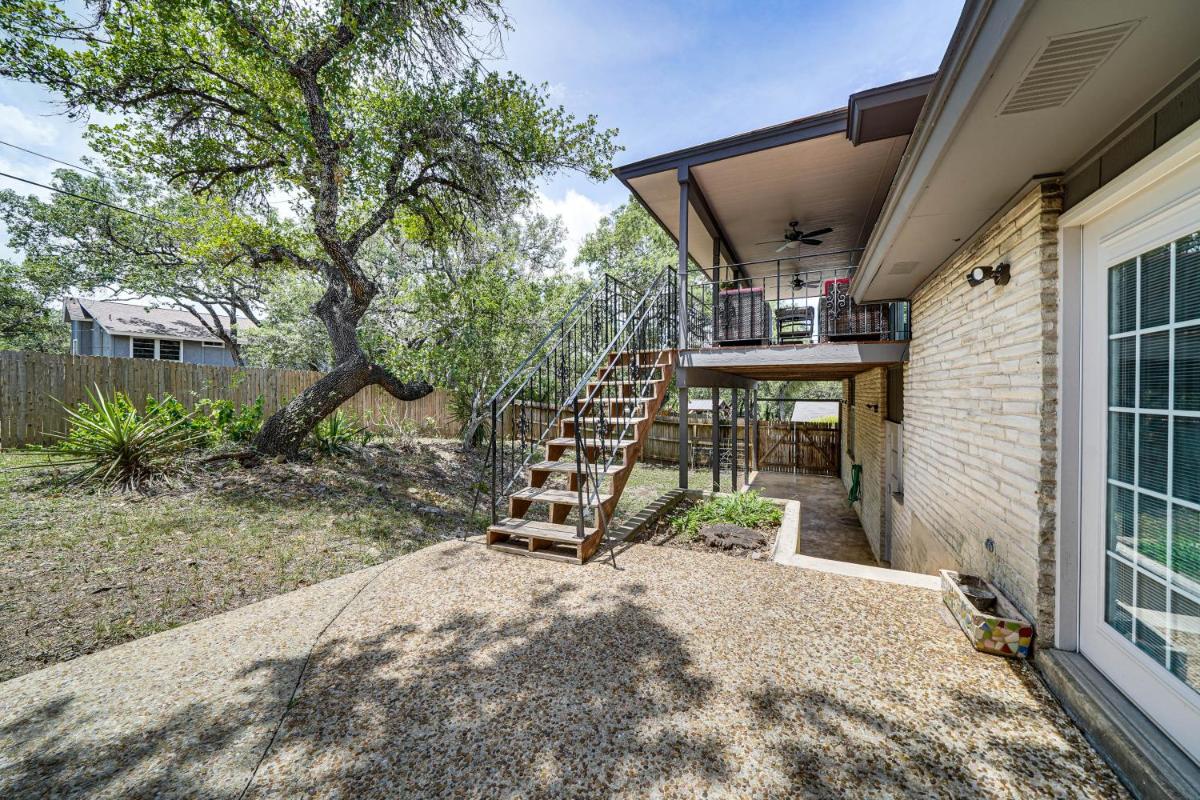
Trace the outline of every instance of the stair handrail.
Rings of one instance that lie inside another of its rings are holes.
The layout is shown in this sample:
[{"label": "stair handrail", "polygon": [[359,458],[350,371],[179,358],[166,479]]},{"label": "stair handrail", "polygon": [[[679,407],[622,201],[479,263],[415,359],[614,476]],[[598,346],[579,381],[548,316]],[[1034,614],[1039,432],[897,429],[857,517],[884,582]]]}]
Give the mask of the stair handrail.
[{"label": "stair handrail", "polygon": [[[472,509],[473,514],[484,486],[484,474],[491,468],[490,492],[492,522],[497,520],[496,507],[498,499],[508,492],[530,462],[536,450],[558,426],[564,410],[568,406],[563,397],[573,393],[572,383],[566,383],[544,403],[552,411],[541,431],[532,440],[523,430],[520,434],[521,452],[518,459],[515,438],[507,465],[501,449],[507,441],[498,442],[498,433],[510,408],[521,405],[517,400],[530,390],[532,381],[539,376],[557,386],[560,381],[574,380],[574,375],[586,375],[583,359],[598,348],[602,353],[603,336],[623,322],[632,301],[632,286],[606,272],[594,281],[572,304],[560,319],[541,339],[521,364],[489,399],[491,427],[487,458],[481,467]],[[541,403],[531,400],[528,408],[536,410]],[[512,474],[501,480],[498,475],[506,469]],[[530,418],[522,408],[521,425]],[[589,320],[592,326],[591,330],[584,330]]]},{"label": "stair handrail", "polygon": [[[578,535],[583,536],[586,510],[594,500],[599,528],[606,529],[607,521],[600,495],[602,468],[605,473],[615,460],[616,446],[608,457],[595,460],[588,456],[585,448],[580,415],[582,410],[594,407],[597,394],[603,391],[604,381],[613,371],[625,350],[624,346],[645,330],[645,324],[660,298],[665,296],[669,301],[675,298],[670,279],[674,274],[670,269],[664,269],[644,293],[615,334],[609,344],[598,356],[584,375],[567,405],[573,409],[576,464],[575,472],[579,499],[577,525]],[[659,343],[660,352],[675,344],[677,309],[668,308],[667,318],[659,320],[660,330],[668,331],[664,341]],[[598,407],[598,432],[605,427],[603,404]],[[613,441],[620,442],[633,423],[627,421]],[[639,351],[635,343],[631,364],[635,370]],[[578,397],[590,383],[595,383],[581,403]],[[615,552],[610,545],[610,552],[615,567]],[[608,365],[603,364],[605,357],[609,357]],[[635,396],[642,397],[640,389]],[[648,376],[643,385],[651,380]],[[652,366],[647,375],[652,375]]]}]

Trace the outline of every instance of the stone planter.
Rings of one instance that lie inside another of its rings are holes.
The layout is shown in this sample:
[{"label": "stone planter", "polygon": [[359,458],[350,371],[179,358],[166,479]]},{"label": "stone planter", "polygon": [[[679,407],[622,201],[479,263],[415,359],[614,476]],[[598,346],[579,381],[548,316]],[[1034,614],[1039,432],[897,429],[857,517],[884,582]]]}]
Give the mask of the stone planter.
[{"label": "stone planter", "polygon": [[1031,653],[1034,632],[1032,627],[995,586],[986,581],[981,581],[996,597],[996,605],[991,614],[979,611],[965,595],[959,583],[959,573],[949,570],[940,570],[943,600],[974,647],[981,652],[1016,658],[1027,658]]}]

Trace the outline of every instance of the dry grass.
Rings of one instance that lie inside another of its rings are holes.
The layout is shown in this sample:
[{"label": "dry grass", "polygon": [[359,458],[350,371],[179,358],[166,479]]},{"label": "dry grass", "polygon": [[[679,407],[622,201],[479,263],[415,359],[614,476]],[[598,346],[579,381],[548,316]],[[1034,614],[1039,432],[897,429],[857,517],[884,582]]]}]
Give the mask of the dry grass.
[{"label": "dry grass", "polygon": [[[374,445],[351,457],[321,458],[309,463],[267,464],[248,471],[229,463],[196,472],[178,486],[147,495],[92,494],[56,488],[50,480],[54,470],[0,471],[0,640],[0,680],[211,615],[387,560],[441,540],[477,531],[467,521],[478,467],[447,441],[425,440],[407,448]],[[26,455],[0,455],[0,468],[28,462]]]}]

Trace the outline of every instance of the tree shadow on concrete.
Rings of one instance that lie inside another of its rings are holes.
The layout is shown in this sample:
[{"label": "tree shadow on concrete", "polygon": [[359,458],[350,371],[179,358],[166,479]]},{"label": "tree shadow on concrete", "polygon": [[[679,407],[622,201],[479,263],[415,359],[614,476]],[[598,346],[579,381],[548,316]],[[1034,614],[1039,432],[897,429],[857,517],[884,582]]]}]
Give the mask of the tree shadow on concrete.
[{"label": "tree shadow on concrete", "polygon": [[[609,794],[621,786],[633,794],[682,777],[716,782],[732,770],[719,737],[693,734],[677,723],[709,698],[712,682],[693,673],[684,641],[634,600],[646,588],[637,584],[582,611],[561,608],[581,590],[570,582],[550,583],[515,615],[499,619],[463,612],[421,627],[398,622],[361,636],[323,640],[311,654],[302,687],[249,795],[291,796],[314,793],[355,797],[369,790],[395,796],[589,796]],[[292,693],[304,658],[257,661],[240,675],[240,689],[183,706],[163,718],[125,692],[109,708],[62,693],[0,726],[0,741],[18,744],[0,760],[0,797],[236,797],[255,768]]]},{"label": "tree shadow on concrete", "polygon": [[479,613],[460,612],[412,637],[385,635],[347,647],[331,644],[314,655],[314,668],[249,796],[287,797],[316,791],[350,798],[383,787],[394,796],[498,797],[603,796],[619,791],[641,795],[671,781],[717,782],[734,771],[720,736],[688,730],[685,719],[709,699],[714,684],[694,671],[684,641],[634,600],[640,587],[628,587],[619,598],[565,610],[566,600],[579,590],[570,583],[557,583],[536,595],[529,611],[498,619]]},{"label": "tree shadow on concrete", "polygon": [[7,798],[80,797],[235,797],[248,778],[292,692],[303,661],[302,657],[262,661],[237,677],[247,680],[246,688],[224,698],[201,700],[181,706],[164,717],[156,716],[150,703],[131,708],[141,700],[132,692],[112,691],[112,705],[97,704],[95,696],[83,703],[72,693],[60,694],[35,707],[23,711],[0,728],[4,752],[0,764],[0,796]]},{"label": "tree shadow on concrete", "polygon": [[786,693],[771,685],[749,695],[764,740],[775,740],[770,752],[788,779],[788,796],[809,798],[884,797],[1125,797],[1122,788],[1080,736],[1048,737],[1042,719],[1034,726],[1030,717],[1062,716],[1031,698],[1030,704],[1009,705],[985,694],[952,690],[941,700],[927,703],[905,691],[885,689],[860,701],[818,690]]}]

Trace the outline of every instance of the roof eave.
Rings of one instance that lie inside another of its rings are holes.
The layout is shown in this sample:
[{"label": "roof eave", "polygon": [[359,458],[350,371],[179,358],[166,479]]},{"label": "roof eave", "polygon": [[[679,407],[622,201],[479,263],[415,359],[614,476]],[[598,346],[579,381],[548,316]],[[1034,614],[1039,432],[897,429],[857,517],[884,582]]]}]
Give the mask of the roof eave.
[{"label": "roof eave", "polygon": [[659,155],[614,168],[612,173],[625,184],[635,178],[672,169],[688,168],[702,164],[842,132],[846,129],[847,108],[842,108],[813,115],[777,125],[752,131]]},{"label": "roof eave", "polygon": [[[907,214],[918,198],[926,180],[935,168],[961,119],[960,109],[969,105],[990,76],[991,67],[1003,52],[1004,45],[1036,0],[1021,0],[1016,4],[997,3],[992,0],[967,0],[942,62],[937,72],[894,180],[863,253],[858,270],[851,282],[851,295],[860,302],[882,266],[882,260],[897,237]],[[952,95],[958,102],[946,114]]]}]

